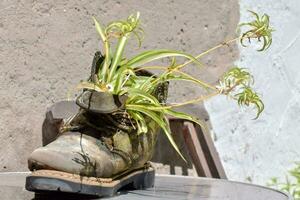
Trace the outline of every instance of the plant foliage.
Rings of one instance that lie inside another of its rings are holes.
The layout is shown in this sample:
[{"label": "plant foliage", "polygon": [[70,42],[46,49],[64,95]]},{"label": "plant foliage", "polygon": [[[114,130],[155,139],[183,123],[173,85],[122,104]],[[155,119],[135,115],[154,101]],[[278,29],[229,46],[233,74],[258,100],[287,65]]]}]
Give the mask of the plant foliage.
[{"label": "plant foliage", "polygon": [[273,188],[278,189],[284,192],[286,192],[292,195],[295,200],[300,200],[300,163],[296,163],[296,167],[289,171],[289,174],[285,176],[285,181],[283,182],[280,181],[279,178],[276,177],[272,178],[268,184],[268,186],[275,187]]},{"label": "plant foliage", "polygon": [[257,114],[255,118],[256,120],[264,109],[264,105],[262,101],[256,92],[255,93],[251,87],[252,86],[254,82],[253,77],[246,69],[237,67],[232,67],[228,72],[224,74],[223,78],[220,82],[220,86],[219,87],[222,93],[226,95],[231,95],[231,97],[237,101],[239,106],[247,106],[254,105],[257,109]]},{"label": "plant foliage", "polygon": [[[78,86],[79,89],[86,89],[95,90],[99,92],[108,92],[117,95],[127,95],[124,112],[128,113],[131,119],[134,123],[132,124],[138,134],[145,134],[148,130],[146,116],[153,120],[160,126],[175,149],[181,155],[176,143],[174,142],[167,118],[168,115],[192,121],[202,126],[204,125],[200,120],[187,114],[175,111],[174,107],[182,106],[187,104],[199,102],[216,95],[224,95],[231,96],[242,106],[256,105],[257,111],[256,119],[264,108],[263,104],[259,97],[251,88],[253,82],[253,78],[249,72],[242,68],[235,67],[228,71],[220,81],[220,85],[216,86],[209,84],[181,70],[189,64],[194,64],[197,66],[204,66],[198,59],[212,51],[223,46],[227,46],[229,43],[240,39],[242,43],[244,39],[263,38],[264,44],[261,50],[265,50],[271,45],[272,39],[271,32],[274,30],[269,27],[269,18],[266,14],[260,17],[256,13],[251,12],[255,17],[254,21],[247,23],[242,23],[241,26],[247,26],[251,28],[239,37],[216,46],[196,56],[187,53],[174,50],[162,49],[145,51],[134,56],[128,59],[124,57],[124,51],[128,40],[133,35],[137,40],[140,47],[143,39],[144,32],[140,25],[140,13],[132,14],[125,20],[114,21],[105,26],[102,25],[94,18],[95,27],[102,41],[104,60],[98,67],[97,77],[95,77],[89,81],[81,82]],[[179,81],[188,81],[194,83],[211,93],[206,96],[202,96],[185,102],[174,104],[170,104],[160,103],[153,93],[154,89],[160,84],[167,81]],[[159,69],[164,71],[154,77],[138,76],[136,72],[143,69]],[[165,58],[170,58],[172,61],[169,66],[154,66],[150,64],[153,62]],[[176,57],[181,57],[187,60],[183,63],[177,64]]]},{"label": "plant foliage", "polygon": [[261,39],[263,40],[263,44],[261,48],[257,51],[262,51],[268,49],[272,43],[272,32],[275,30],[270,27],[270,25],[269,16],[266,14],[262,15],[261,17],[256,13],[252,11],[248,11],[256,18],[253,21],[245,23],[242,23],[239,25],[240,27],[247,26],[251,29],[242,34],[242,36],[240,39],[242,46],[246,46],[244,45],[244,41],[246,38],[250,42],[252,38],[256,38],[260,43]]}]

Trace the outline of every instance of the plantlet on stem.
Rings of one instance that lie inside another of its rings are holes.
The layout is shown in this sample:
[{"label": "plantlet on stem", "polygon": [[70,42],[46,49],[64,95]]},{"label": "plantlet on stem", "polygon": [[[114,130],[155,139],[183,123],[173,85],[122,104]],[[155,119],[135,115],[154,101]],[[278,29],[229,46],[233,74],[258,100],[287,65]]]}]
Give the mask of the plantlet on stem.
[{"label": "plantlet on stem", "polygon": [[258,14],[252,11],[248,11],[255,17],[255,20],[252,21],[247,23],[242,23],[238,26],[242,27],[247,26],[251,28],[251,29],[242,34],[242,36],[240,39],[242,46],[247,46],[243,43],[246,38],[250,42],[252,38],[256,38],[259,42],[261,42],[261,38],[263,39],[263,43],[262,48],[257,51],[262,51],[268,49],[272,43],[272,31],[273,33],[274,29],[270,28],[269,21],[269,17],[267,14],[263,14],[260,18]]}]

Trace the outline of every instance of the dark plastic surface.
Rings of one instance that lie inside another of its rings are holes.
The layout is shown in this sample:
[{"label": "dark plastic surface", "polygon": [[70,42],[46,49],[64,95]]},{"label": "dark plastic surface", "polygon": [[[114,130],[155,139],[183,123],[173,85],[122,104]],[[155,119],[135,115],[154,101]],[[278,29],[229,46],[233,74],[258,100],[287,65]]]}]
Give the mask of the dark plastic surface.
[{"label": "dark plastic surface", "polygon": [[[135,200],[140,199],[144,200],[151,199],[158,199],[156,200],[164,199],[181,200],[186,199],[209,200],[293,200],[287,195],[275,190],[259,186],[217,179],[197,178],[191,177],[179,176],[157,175],[155,182],[155,187],[150,189],[144,190],[122,191],[116,196],[108,198],[113,200],[118,199],[127,200]],[[68,199],[68,196],[60,194],[51,195],[34,195],[34,193],[28,192],[24,189],[25,178],[29,173],[0,173],[0,200],[12,200],[10,199],[18,200],[41,199]],[[93,199],[93,197],[76,196],[72,195],[69,199]]]}]

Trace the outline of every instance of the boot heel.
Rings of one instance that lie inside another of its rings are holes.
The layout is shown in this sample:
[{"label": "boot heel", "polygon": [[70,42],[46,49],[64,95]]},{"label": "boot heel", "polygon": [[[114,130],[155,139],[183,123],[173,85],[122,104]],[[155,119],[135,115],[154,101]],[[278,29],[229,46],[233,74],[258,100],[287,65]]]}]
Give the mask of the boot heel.
[{"label": "boot heel", "polygon": [[155,175],[154,171],[148,171],[143,173],[138,175],[138,176],[134,178],[133,183],[132,185],[134,189],[141,189],[150,188],[154,186],[155,176]]}]

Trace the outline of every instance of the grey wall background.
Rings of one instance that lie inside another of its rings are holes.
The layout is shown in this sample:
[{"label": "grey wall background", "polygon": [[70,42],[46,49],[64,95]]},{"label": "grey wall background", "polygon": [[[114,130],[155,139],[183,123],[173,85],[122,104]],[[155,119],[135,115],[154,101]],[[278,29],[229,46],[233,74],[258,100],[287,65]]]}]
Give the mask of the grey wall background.
[{"label": "grey wall background", "polygon": [[[27,157],[34,149],[41,145],[41,127],[46,107],[57,101],[65,99],[69,89],[75,87],[79,81],[87,78],[93,55],[99,47],[100,42],[94,29],[91,17],[96,16],[103,23],[122,18],[126,18],[129,14],[140,10],[146,36],[142,49],[138,50],[134,41],[127,49],[128,56],[145,49],[160,48],[166,48],[182,50],[195,54],[234,36],[239,17],[239,8],[237,0],[221,1],[222,0],[208,1],[203,0],[187,1],[172,0],[166,1],[148,1],[144,0],[138,1],[97,1],[87,0],[83,1],[77,0],[70,1],[66,0],[57,1],[51,0],[47,1],[25,0],[1,0],[0,5],[0,98],[0,171],[22,171],[27,170]],[[205,80],[212,82],[216,81],[218,76],[224,72],[237,58],[238,52],[234,46],[207,56],[204,62],[208,63],[208,68],[202,72],[192,68],[187,70],[198,77],[202,75]],[[192,85],[175,83],[171,85],[170,102],[178,101],[197,95],[202,91],[196,90]],[[202,110],[201,104],[197,109]],[[204,111],[202,116],[207,118]]]},{"label": "grey wall background", "polygon": [[300,1],[296,0],[281,1],[265,0],[267,1],[251,0],[241,0],[240,5],[241,21],[249,20],[250,15],[247,11],[248,9],[256,11],[260,13],[267,13],[270,15],[271,23],[276,30],[273,35],[273,44],[269,50],[264,53],[258,53],[252,48],[240,48],[240,58],[236,62],[239,66],[248,68],[253,74],[255,78],[255,86],[258,92],[262,95],[265,106],[265,110],[262,115],[258,120],[251,120],[256,114],[249,109],[243,110],[239,109],[235,103],[221,97],[217,97],[206,103],[206,107],[210,115],[212,124],[216,137],[216,144],[225,166],[225,170],[231,179],[243,181],[250,181],[265,185],[268,180],[272,177],[278,177],[285,178],[285,174],[289,168],[293,167],[295,161],[299,162],[300,147],[299,145],[300,139],[299,135],[300,131],[300,86],[299,53],[300,45],[299,34],[300,21],[299,17],[300,13]]}]

